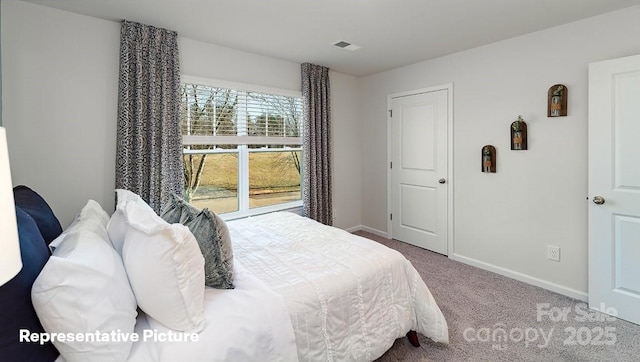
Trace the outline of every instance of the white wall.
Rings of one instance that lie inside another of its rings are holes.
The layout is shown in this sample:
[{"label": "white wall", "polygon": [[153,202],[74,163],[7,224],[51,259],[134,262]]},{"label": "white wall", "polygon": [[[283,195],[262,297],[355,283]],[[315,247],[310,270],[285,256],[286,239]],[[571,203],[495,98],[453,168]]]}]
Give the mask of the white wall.
[{"label": "white wall", "polygon": [[361,224],[361,218],[362,196],[361,192],[362,182],[362,163],[363,159],[362,148],[362,131],[360,127],[360,97],[357,78],[333,72],[330,72],[331,102],[332,115],[333,173],[333,208],[334,226],[346,229],[359,228]]},{"label": "white wall", "polygon": [[115,167],[115,143],[118,77],[119,24],[76,15],[22,2],[2,1],[2,31],[3,121],[6,128],[14,184],[25,184],[42,194],[49,202],[65,227],[89,198],[95,199],[109,210],[113,210]]},{"label": "white wall", "polygon": [[[118,69],[120,24],[23,2],[2,0],[2,34],[3,118],[8,134],[14,184],[26,184],[38,191],[49,201],[64,226],[70,222],[89,197],[99,201],[107,211],[112,211],[114,202]],[[188,75],[300,91],[300,65],[179,37],[181,72]],[[331,72],[334,130],[339,136],[334,140],[335,162],[335,193],[336,225],[346,228],[360,225],[360,199],[359,195],[361,150],[359,146],[357,87],[357,78]]]},{"label": "white wall", "polygon": [[[454,195],[455,257],[459,260],[480,266],[567,294],[584,298],[587,288],[587,71],[590,62],[640,53],[640,6],[538,32],[363,78],[361,82],[363,142],[363,180],[362,221],[367,227],[386,232],[387,154],[384,145],[387,140],[386,98],[388,94],[452,82],[454,86]],[[568,117],[546,118],[547,89],[558,82],[567,85],[569,90]],[[510,151],[509,125],[521,114],[529,126],[528,151]],[[480,150],[487,143],[497,148],[497,174],[480,173]],[[547,244],[561,247],[561,263],[553,262],[546,259]]]}]

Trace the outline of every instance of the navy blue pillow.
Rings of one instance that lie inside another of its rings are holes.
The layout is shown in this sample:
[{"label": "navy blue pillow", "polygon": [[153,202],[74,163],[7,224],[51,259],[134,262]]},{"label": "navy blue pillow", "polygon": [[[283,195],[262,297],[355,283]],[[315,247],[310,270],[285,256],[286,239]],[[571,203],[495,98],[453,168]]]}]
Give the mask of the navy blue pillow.
[{"label": "navy blue pillow", "polygon": [[20,272],[12,279],[0,287],[0,309],[2,316],[0,323],[0,358],[4,361],[54,361],[59,353],[51,343],[46,343],[42,346],[38,343],[20,343],[20,330],[25,329],[33,333],[44,333],[43,329],[31,302],[31,287],[50,256],[49,250],[42,237],[35,221],[22,209],[16,206],[16,213],[20,243],[20,248],[23,266]]},{"label": "navy blue pillow", "polygon": [[13,188],[15,204],[31,216],[36,223],[39,230],[47,245],[62,233],[62,228],[60,223],[47,203],[40,195],[28,187],[21,185]]}]

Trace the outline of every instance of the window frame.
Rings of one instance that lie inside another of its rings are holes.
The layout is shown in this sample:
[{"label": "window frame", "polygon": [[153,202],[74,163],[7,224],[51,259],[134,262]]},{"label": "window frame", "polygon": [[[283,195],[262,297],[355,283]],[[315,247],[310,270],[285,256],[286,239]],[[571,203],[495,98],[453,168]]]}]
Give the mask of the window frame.
[{"label": "window frame", "polygon": [[[292,201],[281,204],[250,208],[249,203],[249,154],[253,152],[283,152],[281,148],[267,149],[252,149],[247,146],[256,144],[279,145],[286,145],[299,144],[299,147],[287,147],[287,151],[302,151],[302,136],[294,137],[250,136],[244,135],[228,136],[182,135],[182,146],[198,145],[229,144],[237,145],[237,149],[224,151],[224,153],[238,153],[238,211],[218,214],[224,220],[230,220],[278,211],[303,208],[303,200]],[[263,86],[185,75],[181,75],[180,84],[196,84],[245,92],[262,93],[289,97],[302,98],[302,92]],[[191,153],[221,153],[216,150],[199,150]],[[300,190],[302,198],[303,176],[304,171],[301,166],[301,175]],[[183,155],[188,150],[183,147]]]}]

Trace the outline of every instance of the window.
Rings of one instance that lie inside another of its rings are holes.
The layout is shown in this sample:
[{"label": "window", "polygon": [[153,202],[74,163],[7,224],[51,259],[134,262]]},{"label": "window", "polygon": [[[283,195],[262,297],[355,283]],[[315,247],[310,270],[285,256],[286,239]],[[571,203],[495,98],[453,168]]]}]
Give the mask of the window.
[{"label": "window", "polygon": [[301,206],[302,145],[301,134],[302,105],[300,93],[258,89],[250,86],[223,84],[219,82],[187,79],[183,78],[181,89],[181,127],[183,138],[183,148],[185,187],[185,199],[198,208],[206,207],[228,218],[236,217]]}]

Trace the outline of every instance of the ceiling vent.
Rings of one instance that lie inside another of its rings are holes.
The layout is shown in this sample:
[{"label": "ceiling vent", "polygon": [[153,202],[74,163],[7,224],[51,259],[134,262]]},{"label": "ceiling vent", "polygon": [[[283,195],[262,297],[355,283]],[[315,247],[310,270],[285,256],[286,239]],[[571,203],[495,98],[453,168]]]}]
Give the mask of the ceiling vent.
[{"label": "ceiling vent", "polygon": [[354,51],[361,48],[361,47],[348,42],[343,40],[341,40],[331,44],[333,45],[340,48],[352,51]]}]

